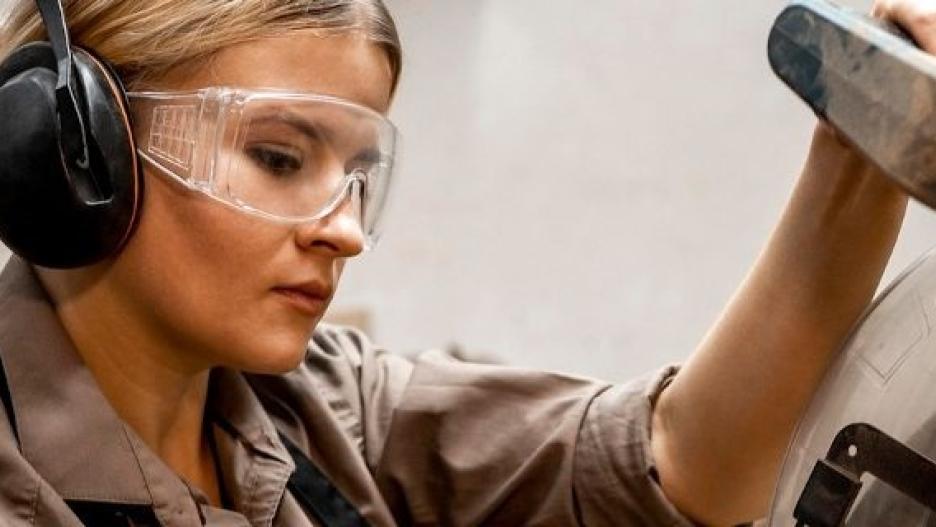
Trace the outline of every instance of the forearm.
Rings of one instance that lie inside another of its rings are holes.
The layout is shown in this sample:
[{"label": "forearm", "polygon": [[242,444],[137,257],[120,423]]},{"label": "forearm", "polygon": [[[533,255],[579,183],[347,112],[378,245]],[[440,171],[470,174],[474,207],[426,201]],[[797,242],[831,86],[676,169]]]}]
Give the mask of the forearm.
[{"label": "forearm", "polygon": [[821,127],[816,133],[811,153],[781,220],[751,272],[714,327],[657,404],[653,426],[653,447],[665,492],[683,511],[702,522],[732,524],[764,515],[783,454],[797,420],[847,333],[873,296],[896,239],[906,206],[906,198],[899,190]]}]

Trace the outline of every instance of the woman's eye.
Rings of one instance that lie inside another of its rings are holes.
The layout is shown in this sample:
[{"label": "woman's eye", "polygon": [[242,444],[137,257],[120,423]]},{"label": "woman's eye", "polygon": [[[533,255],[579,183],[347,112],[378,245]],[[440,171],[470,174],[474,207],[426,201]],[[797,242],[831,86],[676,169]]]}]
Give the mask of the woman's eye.
[{"label": "woman's eye", "polygon": [[302,168],[302,160],[300,154],[285,147],[270,145],[254,145],[246,149],[247,154],[255,164],[274,175],[281,176],[286,176],[298,171]]}]

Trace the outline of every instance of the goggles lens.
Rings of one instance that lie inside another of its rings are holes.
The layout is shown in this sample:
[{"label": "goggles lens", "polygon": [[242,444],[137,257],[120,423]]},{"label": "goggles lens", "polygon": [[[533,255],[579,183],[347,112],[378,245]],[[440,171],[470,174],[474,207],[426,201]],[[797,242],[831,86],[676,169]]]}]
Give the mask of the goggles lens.
[{"label": "goggles lens", "polygon": [[376,242],[392,179],[397,136],[396,128],[383,116],[363,106],[327,96],[211,88],[188,94],[133,93],[129,96],[136,123],[137,147],[144,158],[167,174],[215,198],[249,212],[281,220],[300,222],[318,220],[334,212],[349,198],[358,202],[355,212],[368,248]]}]

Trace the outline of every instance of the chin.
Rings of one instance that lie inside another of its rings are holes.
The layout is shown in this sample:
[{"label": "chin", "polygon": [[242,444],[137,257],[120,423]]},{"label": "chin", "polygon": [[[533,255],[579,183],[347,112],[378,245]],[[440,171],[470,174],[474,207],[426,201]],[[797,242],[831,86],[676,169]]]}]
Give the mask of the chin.
[{"label": "chin", "polygon": [[273,338],[267,339],[263,342],[259,342],[242,351],[236,361],[230,361],[229,366],[248,373],[265,374],[280,374],[288,372],[298,367],[307,354],[308,338],[303,339],[291,338],[280,336],[280,338]]}]

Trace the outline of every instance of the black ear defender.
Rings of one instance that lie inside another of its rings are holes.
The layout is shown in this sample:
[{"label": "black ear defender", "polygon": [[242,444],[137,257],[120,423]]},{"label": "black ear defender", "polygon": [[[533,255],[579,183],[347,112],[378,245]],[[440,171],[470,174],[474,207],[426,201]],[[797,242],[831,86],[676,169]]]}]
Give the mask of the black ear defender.
[{"label": "black ear defender", "polygon": [[85,49],[72,47],[60,0],[36,0],[49,40],[25,45],[15,50],[0,65],[0,239],[15,253],[33,264],[54,268],[72,268],[93,264],[117,253],[131,236],[139,214],[143,189],[142,173],[133,140],[126,94],[119,79],[106,62]]}]

